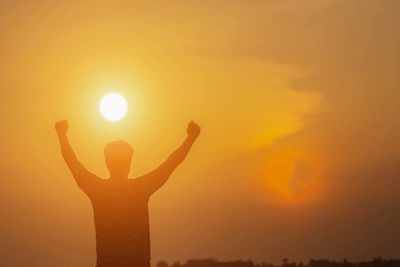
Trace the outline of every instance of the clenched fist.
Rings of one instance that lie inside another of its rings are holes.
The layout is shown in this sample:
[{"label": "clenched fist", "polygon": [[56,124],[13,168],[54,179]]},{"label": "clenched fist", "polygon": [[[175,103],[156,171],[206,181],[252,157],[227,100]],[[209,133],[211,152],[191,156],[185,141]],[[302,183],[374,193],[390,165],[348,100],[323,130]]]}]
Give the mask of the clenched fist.
[{"label": "clenched fist", "polygon": [[187,129],[188,138],[189,137],[195,139],[199,136],[200,132],[200,128],[198,124],[197,124],[192,121],[188,124]]},{"label": "clenched fist", "polygon": [[58,135],[65,134],[67,133],[68,129],[68,122],[65,120],[61,121],[55,123],[55,128]]}]

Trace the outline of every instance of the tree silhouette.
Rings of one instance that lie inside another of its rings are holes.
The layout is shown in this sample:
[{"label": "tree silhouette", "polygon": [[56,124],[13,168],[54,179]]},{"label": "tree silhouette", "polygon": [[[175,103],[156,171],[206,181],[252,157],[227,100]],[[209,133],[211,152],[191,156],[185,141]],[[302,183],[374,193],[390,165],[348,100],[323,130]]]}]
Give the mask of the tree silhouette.
[{"label": "tree silhouette", "polygon": [[288,258],[284,258],[281,265],[274,265],[270,263],[266,263],[264,262],[255,264],[254,262],[250,260],[244,261],[240,260],[230,261],[219,261],[215,259],[191,259],[186,262],[182,264],[178,261],[169,266],[167,262],[161,260],[157,265],[157,267],[400,267],[400,260],[386,260],[379,257],[375,257],[372,261],[364,262],[350,262],[346,259],[344,259],[340,262],[333,261],[322,259],[311,259],[306,265],[302,262],[297,263],[295,262],[290,262]]}]

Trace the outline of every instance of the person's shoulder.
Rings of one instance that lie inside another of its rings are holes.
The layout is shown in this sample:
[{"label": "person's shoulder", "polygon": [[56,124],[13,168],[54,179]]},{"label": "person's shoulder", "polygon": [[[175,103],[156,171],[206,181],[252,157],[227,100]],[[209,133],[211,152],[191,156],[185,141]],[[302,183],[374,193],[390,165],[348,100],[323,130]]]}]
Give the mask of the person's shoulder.
[{"label": "person's shoulder", "polygon": [[128,181],[128,189],[131,195],[140,198],[147,199],[149,198],[148,189],[149,185],[149,181],[148,177],[152,175],[146,174],[144,175],[138,176],[134,178],[130,178]]},{"label": "person's shoulder", "polygon": [[109,180],[110,179],[106,179],[93,174],[92,175],[91,179],[95,185],[99,186],[103,185],[107,185]]},{"label": "person's shoulder", "polygon": [[104,179],[100,177],[91,171],[87,170],[88,169],[84,169],[82,170],[78,173],[77,174],[78,177],[89,178],[93,180],[93,179],[96,180],[104,180]]},{"label": "person's shoulder", "polygon": [[96,175],[97,180],[102,183],[106,183],[109,182],[110,179],[97,176]]},{"label": "person's shoulder", "polygon": [[151,173],[146,173],[148,174],[141,175],[133,178],[129,178],[128,180],[128,184],[131,186],[140,186],[145,184],[149,177],[153,176],[152,175]]},{"label": "person's shoulder", "polygon": [[136,184],[141,181],[141,180],[146,178],[147,174],[143,175],[142,175],[131,178],[128,179],[128,183],[133,185]]}]

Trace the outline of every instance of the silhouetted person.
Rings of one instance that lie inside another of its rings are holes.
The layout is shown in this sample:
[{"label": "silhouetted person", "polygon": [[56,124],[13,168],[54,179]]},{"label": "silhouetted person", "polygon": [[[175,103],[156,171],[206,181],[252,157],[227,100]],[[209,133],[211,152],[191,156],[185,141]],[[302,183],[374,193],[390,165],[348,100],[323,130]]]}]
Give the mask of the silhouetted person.
[{"label": "silhouetted person", "polygon": [[104,148],[105,161],[110,174],[110,179],[101,179],[87,170],[77,158],[67,138],[68,121],[60,121],[55,124],[60,143],[62,155],[80,188],[84,191],[91,201],[93,209],[96,235],[97,267],[113,266],[129,266],[135,267],[150,266],[150,248],[148,202],[151,195],[165,183],[175,168],[183,161],[200,132],[200,127],[192,121],[187,125],[187,137],[181,146],[169,156],[167,160],[156,169],[148,174],[132,179],[128,178],[133,151],[130,145],[122,141],[111,142]]}]

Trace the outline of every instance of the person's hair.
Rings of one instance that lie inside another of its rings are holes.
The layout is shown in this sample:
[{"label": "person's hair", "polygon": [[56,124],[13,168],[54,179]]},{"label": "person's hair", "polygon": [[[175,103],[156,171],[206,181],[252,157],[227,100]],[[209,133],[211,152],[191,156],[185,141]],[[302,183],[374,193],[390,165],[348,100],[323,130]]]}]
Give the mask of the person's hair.
[{"label": "person's hair", "polygon": [[131,158],[133,154],[133,150],[131,146],[127,143],[123,141],[115,141],[110,143],[105,147],[104,152],[105,158],[113,161],[120,160],[130,159]]}]

